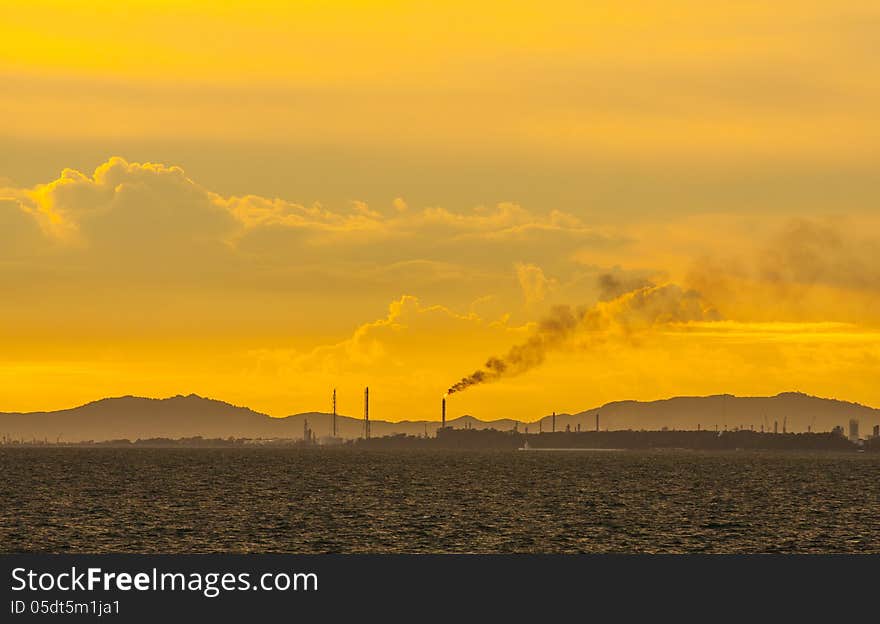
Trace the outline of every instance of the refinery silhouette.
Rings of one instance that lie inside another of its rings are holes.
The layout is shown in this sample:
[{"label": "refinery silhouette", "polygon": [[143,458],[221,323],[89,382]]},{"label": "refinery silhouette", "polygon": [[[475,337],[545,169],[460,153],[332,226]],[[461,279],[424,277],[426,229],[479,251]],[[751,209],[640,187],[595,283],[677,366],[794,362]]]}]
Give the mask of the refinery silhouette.
[{"label": "refinery silhouette", "polygon": [[880,410],[857,404],[788,392],[771,397],[736,397],[729,395],[682,397],[650,402],[621,401],[573,414],[552,412],[531,422],[508,419],[485,421],[465,414],[448,420],[448,393],[440,399],[439,420],[371,420],[370,387],[364,387],[361,418],[339,415],[337,388],[332,389],[329,412],[313,412],[278,418],[196,395],[154,399],[127,397],[99,400],[74,409],[50,412],[0,414],[0,445],[80,445],[84,444],[158,446],[289,446],[331,449],[403,449],[407,448],[561,450],[681,448],[714,450],[735,449],[782,449],[864,451],[880,451]]}]

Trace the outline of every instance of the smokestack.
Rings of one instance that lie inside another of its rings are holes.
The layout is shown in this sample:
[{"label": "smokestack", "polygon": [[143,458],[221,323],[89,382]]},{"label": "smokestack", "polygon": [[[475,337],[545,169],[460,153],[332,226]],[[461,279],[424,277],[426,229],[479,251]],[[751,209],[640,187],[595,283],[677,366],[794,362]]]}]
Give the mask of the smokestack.
[{"label": "smokestack", "polygon": [[337,436],[337,407],[336,390],[334,387],[332,395],[332,410],[331,433],[331,437],[336,438]]},{"label": "smokestack", "polygon": [[446,428],[446,399],[445,395],[442,399],[441,416],[441,428]]},{"label": "smokestack", "polygon": [[369,388],[365,386],[364,399],[364,436],[366,440],[370,438],[369,406]]},{"label": "smokestack", "polygon": [[556,430],[556,416],[555,412],[556,411],[552,412],[552,432],[555,432]]}]

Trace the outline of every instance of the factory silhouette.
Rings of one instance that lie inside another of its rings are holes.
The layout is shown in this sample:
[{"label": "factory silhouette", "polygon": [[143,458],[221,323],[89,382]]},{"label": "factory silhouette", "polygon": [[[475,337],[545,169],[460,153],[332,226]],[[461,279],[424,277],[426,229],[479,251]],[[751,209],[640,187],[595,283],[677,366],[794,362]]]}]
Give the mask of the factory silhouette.
[{"label": "factory silhouette", "polygon": [[[504,419],[486,421],[466,415],[448,418],[449,395],[440,398],[438,420],[376,420],[371,412],[371,389],[364,387],[361,417],[344,416],[338,412],[337,389],[329,393],[330,412],[313,412],[277,418],[223,402],[194,395],[155,399],[128,397],[104,399],[65,411],[0,414],[0,444],[100,444],[260,446],[271,445],[319,448],[470,448],[544,450],[655,448],[725,449],[729,448],[782,449],[876,450],[880,444],[880,410],[853,403],[788,392],[771,397],[735,397],[731,395],[675,398],[652,402],[619,401],[574,414],[552,412],[532,422]],[[867,424],[863,438],[860,425]]]},{"label": "factory silhouette", "polygon": [[[743,449],[790,450],[880,451],[880,425],[874,425],[871,435],[866,440],[859,437],[859,419],[849,418],[847,436],[842,426],[837,425],[827,432],[813,432],[815,417],[804,432],[789,432],[787,416],[780,422],[773,420],[771,431],[765,424],[727,427],[716,424],[707,429],[698,423],[695,430],[675,430],[664,426],[658,430],[601,430],[601,411],[594,413],[595,424],[592,430],[583,429],[579,422],[574,429],[567,423],[564,430],[557,430],[557,414],[553,411],[549,418],[549,431],[544,431],[544,419],[537,420],[537,433],[526,424],[521,432],[516,422],[512,430],[474,429],[467,420],[462,428],[447,426],[447,394],[441,398],[440,423],[433,435],[429,435],[427,425],[422,436],[401,434],[370,438],[369,387],[364,392],[363,436],[349,443],[356,447],[382,449],[428,448],[488,449],[534,451],[570,451],[672,448],[715,450]],[[346,442],[337,437],[336,389],[334,388],[330,424],[331,435],[319,440],[307,423],[302,442],[308,445],[338,445]]]}]

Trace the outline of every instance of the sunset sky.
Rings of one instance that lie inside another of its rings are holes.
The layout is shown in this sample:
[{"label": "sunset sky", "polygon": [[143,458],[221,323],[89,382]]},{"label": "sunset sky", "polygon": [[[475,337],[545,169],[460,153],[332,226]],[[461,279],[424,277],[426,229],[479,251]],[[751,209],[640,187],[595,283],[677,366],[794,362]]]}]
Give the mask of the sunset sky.
[{"label": "sunset sky", "polygon": [[[390,420],[439,417],[439,397],[453,384],[480,369],[491,378],[450,397],[449,414],[532,420],[551,412],[578,411],[614,400],[720,393],[763,395],[792,390],[880,405],[880,7],[876,0],[745,2],[375,2],[173,2],[164,0],[28,1],[0,8],[0,411],[59,409],[107,396],[199,393],[279,416],[329,408],[330,391],[337,386],[341,413],[360,415],[363,385],[371,386],[371,417]],[[504,363],[504,372],[485,364],[491,356]]]}]

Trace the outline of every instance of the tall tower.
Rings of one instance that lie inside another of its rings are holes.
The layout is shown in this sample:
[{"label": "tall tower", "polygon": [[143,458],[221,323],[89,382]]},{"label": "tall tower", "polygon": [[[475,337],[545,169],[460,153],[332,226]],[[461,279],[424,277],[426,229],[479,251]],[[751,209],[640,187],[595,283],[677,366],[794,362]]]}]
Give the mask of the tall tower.
[{"label": "tall tower", "polygon": [[364,399],[364,436],[366,440],[370,438],[369,406],[369,388],[365,386]]},{"label": "tall tower", "polygon": [[552,417],[551,421],[552,425],[552,432],[556,432],[556,416],[555,412],[556,411],[552,412]]},{"label": "tall tower", "polygon": [[441,410],[441,428],[446,428],[446,399],[445,395],[442,399]]},{"label": "tall tower", "polygon": [[595,424],[595,429],[598,433],[599,429],[599,412],[597,412],[595,416],[596,423]]},{"label": "tall tower", "polygon": [[332,394],[332,408],[331,431],[331,437],[336,438],[337,436],[337,405],[336,388],[334,388]]}]

